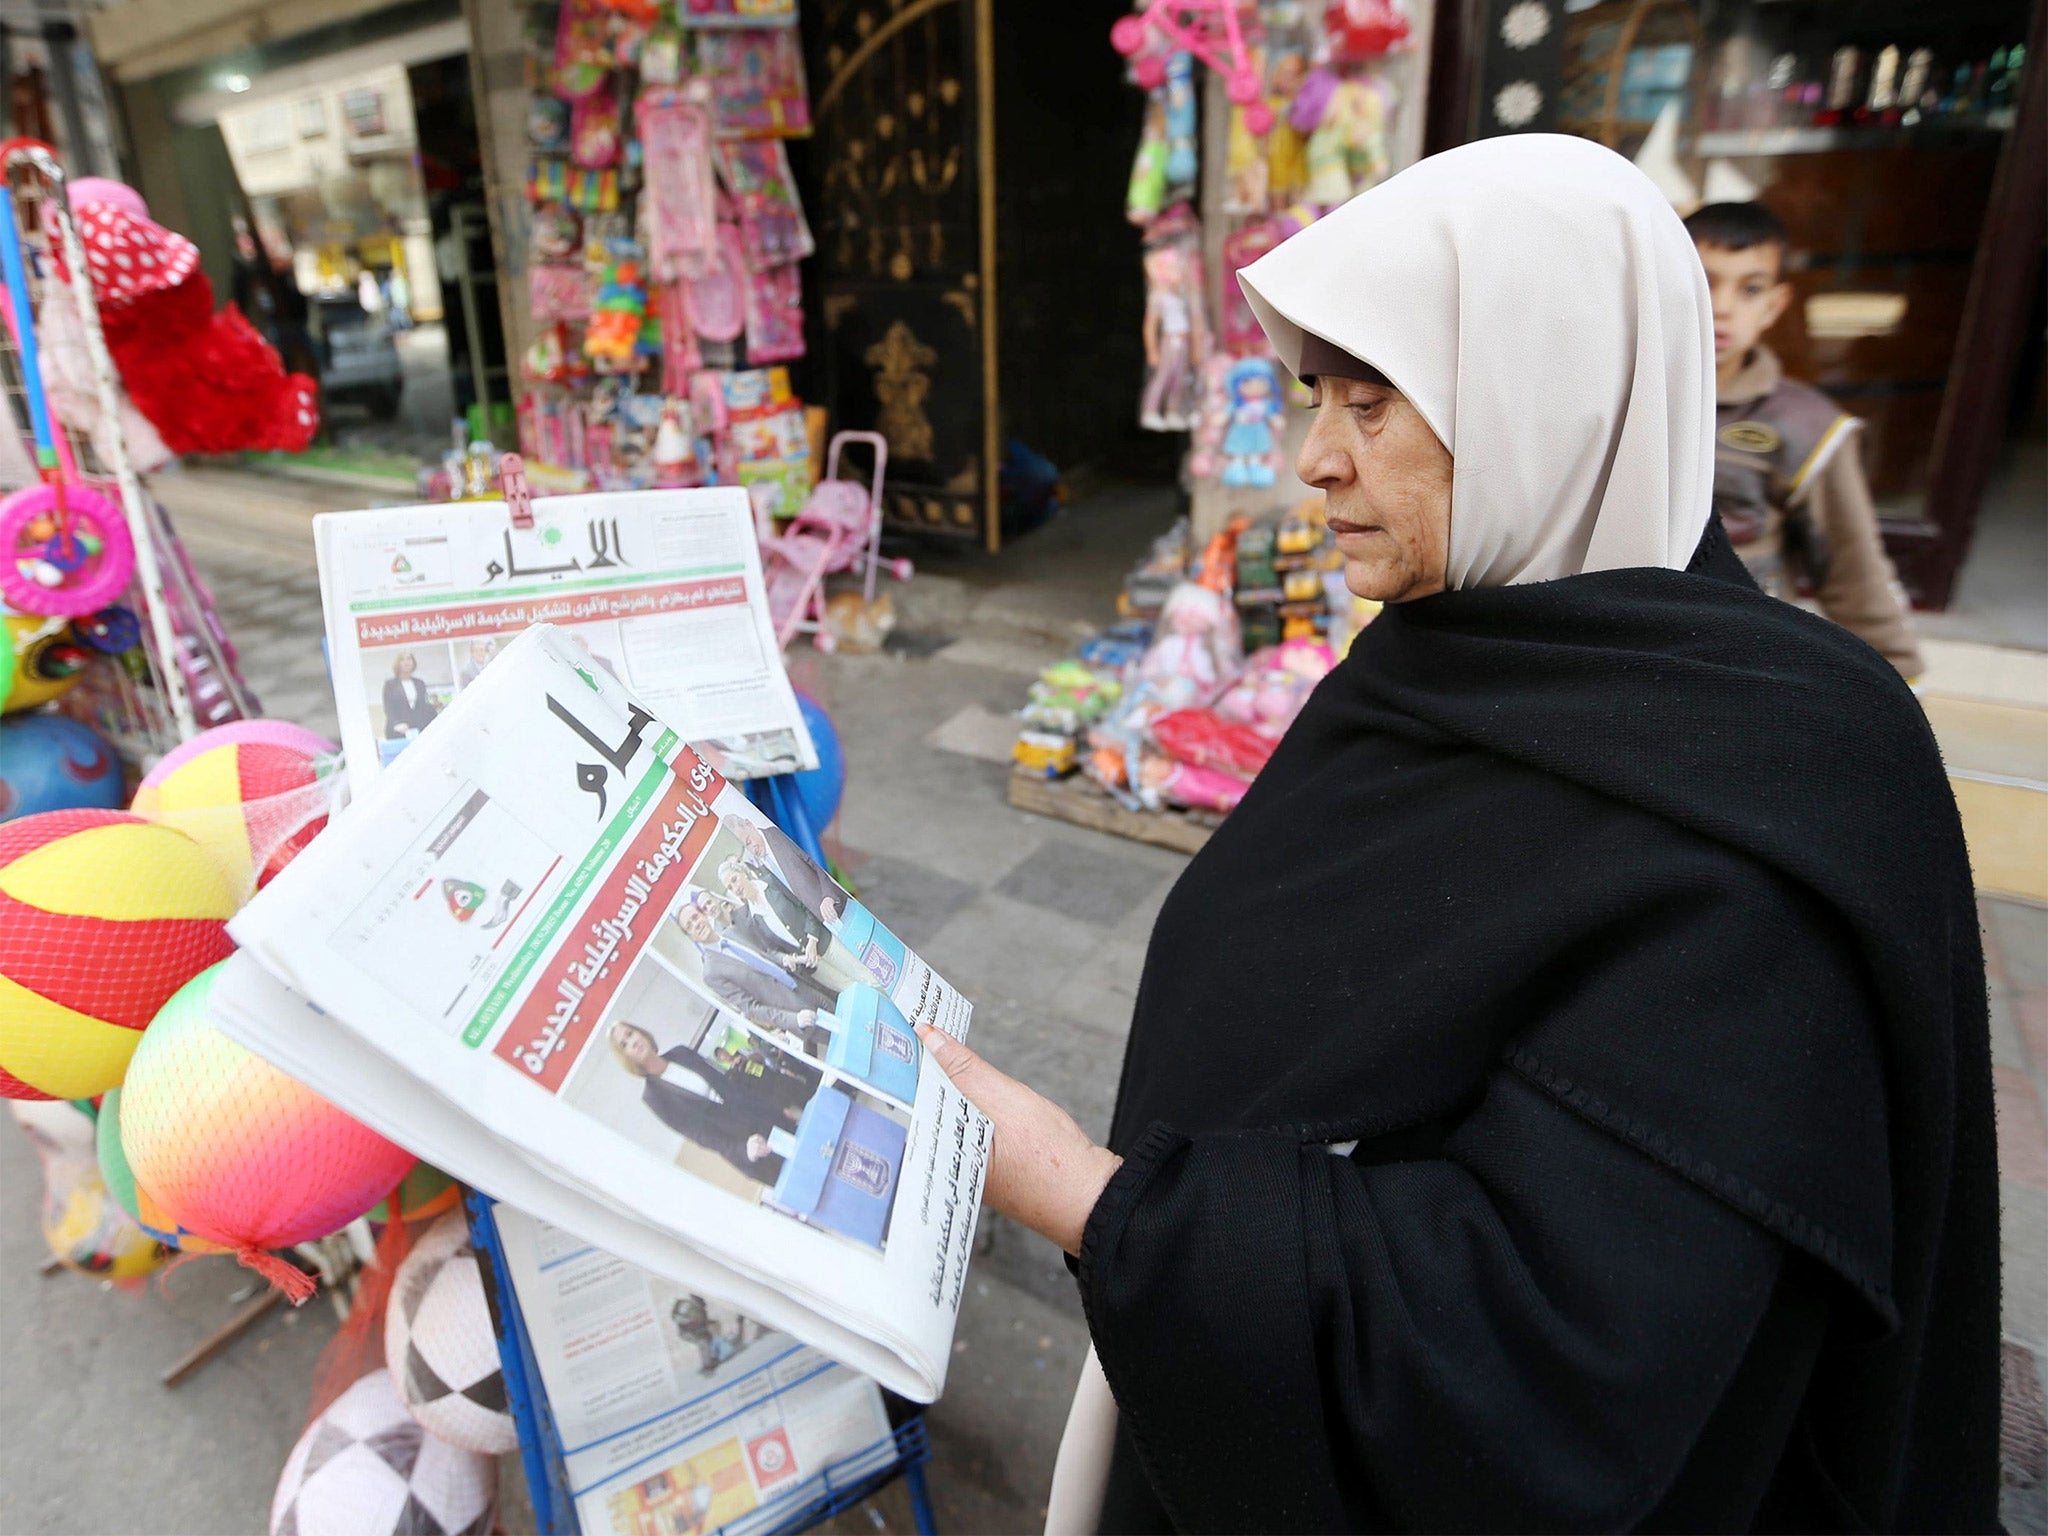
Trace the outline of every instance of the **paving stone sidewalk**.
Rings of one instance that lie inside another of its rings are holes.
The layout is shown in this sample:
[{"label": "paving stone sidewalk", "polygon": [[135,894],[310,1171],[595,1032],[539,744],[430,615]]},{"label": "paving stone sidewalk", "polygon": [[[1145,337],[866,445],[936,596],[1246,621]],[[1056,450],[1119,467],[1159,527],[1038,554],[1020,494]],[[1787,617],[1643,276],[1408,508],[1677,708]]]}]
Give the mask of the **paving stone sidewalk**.
[{"label": "paving stone sidewalk", "polygon": [[[1117,573],[1166,519],[1160,496],[1109,508],[1091,525],[1086,506],[1037,536],[1048,542],[1002,568],[946,562],[902,591],[901,652],[828,658],[800,650],[791,668],[838,722],[850,770],[837,850],[852,878],[901,935],[976,1001],[975,1043],[993,1062],[1062,1100],[1094,1134],[1105,1132],[1145,941],[1160,903],[1185,861],[1177,855],[1016,812],[1003,802],[1004,766],[936,743],[974,736],[961,723],[1014,710],[1031,672],[1056,657],[1080,616],[1107,613]],[[1086,1339],[1072,1280],[1050,1245],[989,1217],[962,1318],[948,1395],[930,1414],[935,1456],[931,1480],[942,1530],[1038,1530],[1056,1442]],[[2013,1530],[2048,1532],[2048,1435],[2041,1416],[2048,1320],[2048,911],[1990,900],[1984,910],[1999,1094],[2005,1206],[2008,1415],[2006,1519]],[[321,498],[303,491],[291,509],[257,525],[225,492],[226,513],[180,505],[188,540],[269,710],[331,733],[335,725],[319,651],[318,601],[304,519]],[[304,1348],[294,1345],[263,1389],[271,1410],[200,1422],[200,1414],[166,1415],[147,1372],[132,1372],[131,1398],[106,1403],[113,1439],[163,1466],[159,1479],[219,1482],[226,1525],[256,1528],[297,1421],[288,1404],[304,1387]],[[131,1491],[83,1488],[59,1501],[32,1470],[28,1530],[135,1529],[140,1519]],[[19,1170],[0,1158],[8,1231],[22,1224]],[[0,1241],[0,1286],[20,1286],[29,1248]],[[884,1498],[871,1518],[907,1530],[903,1504]],[[149,1298],[89,1298],[101,1308],[156,1308]],[[0,1410],[0,1434],[33,1426]],[[262,1368],[263,1356],[245,1354],[235,1373]],[[842,1528],[873,1529],[865,1512]]]}]

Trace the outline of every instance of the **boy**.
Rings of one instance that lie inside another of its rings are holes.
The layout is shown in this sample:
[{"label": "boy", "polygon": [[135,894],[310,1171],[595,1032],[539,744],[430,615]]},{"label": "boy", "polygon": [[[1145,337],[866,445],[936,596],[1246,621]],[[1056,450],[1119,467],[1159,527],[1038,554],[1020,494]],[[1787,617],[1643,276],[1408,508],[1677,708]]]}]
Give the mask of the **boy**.
[{"label": "boy", "polygon": [[1923,667],[1901,590],[1881,541],[1872,497],[1853,440],[1860,424],[1816,389],[1784,379],[1779,360],[1760,338],[1780,318],[1792,296],[1782,272],[1789,236],[1778,218],[1758,202],[1704,205],[1685,221],[1706,269],[1712,299],[1718,400],[1714,503],[1737,550],[1765,592],[1790,599],[1802,575],[1815,589],[1821,611],[1883,654],[1909,680]]}]

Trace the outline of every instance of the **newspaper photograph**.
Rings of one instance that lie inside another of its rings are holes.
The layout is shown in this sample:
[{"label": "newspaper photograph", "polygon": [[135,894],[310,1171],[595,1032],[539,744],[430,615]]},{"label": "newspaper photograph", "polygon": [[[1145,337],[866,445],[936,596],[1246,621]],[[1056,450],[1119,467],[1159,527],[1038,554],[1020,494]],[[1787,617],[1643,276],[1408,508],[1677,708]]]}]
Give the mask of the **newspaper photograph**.
[{"label": "newspaper photograph", "polygon": [[231,931],[267,970],[503,1140],[618,1209],[883,1341],[939,1378],[962,1288],[989,1145],[988,1123],[923,1060],[918,1024],[965,1036],[971,1006],[779,831],[568,631],[539,624],[512,641],[376,784],[237,918]]},{"label": "newspaper photograph", "polygon": [[517,529],[504,502],[459,502],[319,515],[314,530],[329,651],[346,756],[355,784],[365,785],[410,745],[529,623],[552,622],[576,634],[597,666],[643,698],[728,778],[744,779],[817,766],[816,754],[781,663],[770,620],[750,504],[742,487],[545,498],[534,502],[534,527]]},{"label": "newspaper photograph", "polygon": [[496,1216],[501,1246],[563,1449],[566,1483],[584,1536],[674,1536],[718,1530],[737,1536],[774,1529],[815,1492],[818,1475],[829,1468],[840,1487],[890,1463],[897,1452],[880,1392],[873,1381],[723,1302],[685,1290],[532,1216],[501,1205]]}]

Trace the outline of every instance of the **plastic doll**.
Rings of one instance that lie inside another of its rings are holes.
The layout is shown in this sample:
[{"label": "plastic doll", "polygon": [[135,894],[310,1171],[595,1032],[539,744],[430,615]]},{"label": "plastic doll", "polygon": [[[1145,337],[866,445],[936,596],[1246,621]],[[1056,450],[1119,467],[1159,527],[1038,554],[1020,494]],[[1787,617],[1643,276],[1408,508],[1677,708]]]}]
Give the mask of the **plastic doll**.
[{"label": "plastic doll", "polygon": [[1280,413],[1280,397],[1270,363],[1263,359],[1242,359],[1232,366],[1225,382],[1230,401],[1229,425],[1222,446],[1224,463],[1220,479],[1225,486],[1270,489],[1278,478],[1271,462],[1275,444],[1273,427]]},{"label": "plastic doll", "polygon": [[[1254,134],[1247,123],[1244,105],[1233,103],[1229,117],[1227,159],[1227,187],[1223,207],[1224,213],[1242,217],[1263,213],[1267,210],[1269,166],[1264,135]],[[1264,72],[1262,58],[1257,67],[1262,77]],[[1276,111],[1273,122],[1280,122]]]},{"label": "plastic doll", "polygon": [[1192,425],[1199,369],[1208,354],[1206,328],[1200,305],[1200,286],[1194,268],[1194,246],[1177,239],[1148,250],[1144,259],[1148,288],[1143,337],[1150,374],[1141,403],[1141,426],[1148,430],[1185,431]]},{"label": "plastic doll", "polygon": [[1184,582],[1172,589],[1159,615],[1155,641],[1138,668],[1139,680],[1154,685],[1164,710],[1205,706],[1233,679],[1241,664],[1234,611],[1227,596],[1196,583]]},{"label": "plastic doll", "polygon": [[1200,404],[1186,463],[1186,474],[1191,481],[1202,481],[1215,478],[1223,467],[1222,451],[1231,416],[1231,396],[1226,382],[1236,361],[1224,353],[1209,357],[1200,372]]},{"label": "plastic doll", "polygon": [[1298,197],[1307,180],[1304,136],[1290,119],[1294,99],[1309,71],[1306,57],[1296,50],[1280,54],[1273,62],[1268,84],[1268,104],[1274,113],[1274,123],[1264,142],[1267,161],[1266,182],[1268,206],[1280,206]]}]

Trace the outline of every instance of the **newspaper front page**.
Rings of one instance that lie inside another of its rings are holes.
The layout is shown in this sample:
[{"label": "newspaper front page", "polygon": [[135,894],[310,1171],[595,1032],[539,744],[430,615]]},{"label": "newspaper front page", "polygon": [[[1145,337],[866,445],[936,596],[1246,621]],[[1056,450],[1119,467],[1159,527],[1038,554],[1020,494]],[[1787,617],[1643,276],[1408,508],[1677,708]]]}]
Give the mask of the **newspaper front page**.
[{"label": "newspaper front page", "polygon": [[[537,1215],[848,1359],[848,1334],[873,1342],[853,1363],[914,1398],[936,1395],[961,1294],[990,1141],[989,1123],[925,1061],[915,1024],[965,1035],[969,1003],[789,841],[571,634],[542,624],[520,635],[386,774],[233,922],[233,935],[266,971],[430,1090],[470,1125],[386,1131],[427,1157],[426,1140],[462,1139],[465,1166],[441,1165],[510,1203],[534,1210],[481,1166],[517,1156],[627,1221],[672,1237],[706,1262],[681,1264],[661,1243],[619,1243],[571,1201]],[[745,1283],[746,1296],[707,1280],[706,1263]]]},{"label": "newspaper front page", "polygon": [[517,529],[504,502],[462,502],[320,515],[314,523],[333,680],[348,766],[358,790],[375,779],[530,623],[551,622],[576,633],[598,665],[640,697],[728,778],[746,779],[817,766],[816,755],[775,645],[748,496],[741,487],[547,498],[534,502],[534,527]]},{"label": "newspaper front page", "polygon": [[893,1463],[895,1445],[879,1390],[872,1381],[717,1299],[692,1293],[533,1217],[501,1205],[496,1216],[500,1240],[563,1449],[567,1485],[584,1536],[639,1536],[648,1530],[717,1530],[738,1536],[775,1529],[818,1490],[814,1479],[828,1468],[839,1487]]}]

